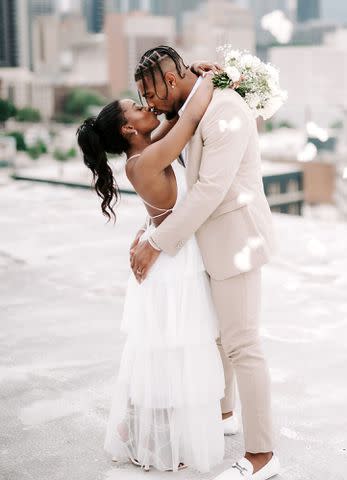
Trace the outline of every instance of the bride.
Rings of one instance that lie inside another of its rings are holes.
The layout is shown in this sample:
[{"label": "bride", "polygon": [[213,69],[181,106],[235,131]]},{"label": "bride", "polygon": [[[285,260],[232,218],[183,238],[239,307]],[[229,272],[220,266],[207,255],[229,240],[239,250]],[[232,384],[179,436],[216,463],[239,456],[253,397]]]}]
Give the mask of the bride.
[{"label": "bride", "polygon": [[[188,466],[205,473],[224,459],[224,438],[220,402],[224,395],[224,372],[215,339],[219,336],[217,318],[213,306],[208,279],[195,236],[192,236],[174,258],[162,252],[144,282],[138,282],[132,272],[128,281],[121,327],[127,335],[118,374],[114,383],[114,393],[107,425],[104,449],[117,461],[129,460],[147,470],[152,466],[161,471],[175,471]],[[78,141],[86,165],[93,173],[96,191],[102,199],[101,210],[108,218],[116,217],[111,203],[118,198],[118,189],[105,153],[126,154],[126,175],[148,210],[147,224],[137,240],[145,240],[152,232],[174,209],[186,192],[184,169],[178,163],[177,158],[194,133],[212,98],[213,86],[210,74],[206,74],[181,117],[160,124],[155,112],[130,100],[114,101],[103,108],[98,116],[86,119],[77,131]]]}]

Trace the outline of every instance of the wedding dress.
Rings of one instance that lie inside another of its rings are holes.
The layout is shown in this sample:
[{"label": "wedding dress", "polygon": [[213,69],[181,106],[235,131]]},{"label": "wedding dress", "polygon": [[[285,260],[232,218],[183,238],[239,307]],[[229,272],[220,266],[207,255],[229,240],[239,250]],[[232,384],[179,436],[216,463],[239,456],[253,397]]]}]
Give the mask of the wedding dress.
[{"label": "wedding dress", "polygon": [[[121,325],[121,329],[127,336],[118,373],[114,382],[114,391],[106,431],[104,449],[119,461],[130,459],[146,468],[153,466],[159,470],[176,470],[181,463],[205,473],[224,459],[224,435],[221,415],[220,400],[224,395],[224,373],[218,349],[215,340],[219,335],[217,318],[212,301],[209,282],[195,236],[192,236],[174,257],[162,252],[142,283],[137,282],[132,272],[128,281]],[[173,210],[187,191],[184,168],[175,160],[172,165],[177,181],[177,199]],[[156,226],[147,221],[147,227],[140,240],[146,240]]]}]

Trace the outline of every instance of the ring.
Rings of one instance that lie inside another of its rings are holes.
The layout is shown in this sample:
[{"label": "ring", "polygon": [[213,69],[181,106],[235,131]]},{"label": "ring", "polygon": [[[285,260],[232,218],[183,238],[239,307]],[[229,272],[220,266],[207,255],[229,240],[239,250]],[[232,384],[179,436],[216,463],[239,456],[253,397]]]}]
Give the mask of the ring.
[{"label": "ring", "polygon": [[138,269],[137,269],[136,273],[141,274],[142,274],[142,270]]}]

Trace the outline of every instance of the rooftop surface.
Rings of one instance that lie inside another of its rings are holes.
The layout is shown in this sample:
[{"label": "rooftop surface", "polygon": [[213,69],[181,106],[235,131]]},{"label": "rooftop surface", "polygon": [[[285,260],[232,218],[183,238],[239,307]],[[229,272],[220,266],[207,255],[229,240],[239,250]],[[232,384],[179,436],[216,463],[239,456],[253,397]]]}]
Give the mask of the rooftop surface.
[{"label": "rooftop surface", "polygon": [[[128,247],[145,214],[139,198],[123,195],[118,211],[117,225],[105,224],[94,192],[39,184],[3,180],[0,184],[0,257],[1,347],[0,354],[1,422],[0,471],[6,480],[134,480],[143,478],[170,479],[173,474],[154,472],[147,474],[129,465],[116,466],[103,451],[105,425],[124,339],[119,330],[126,281],[130,273],[128,263]],[[264,270],[262,336],[272,375],[274,419],[278,454],[283,468],[280,480],[347,480],[347,418],[346,411],[347,389],[345,374],[347,362],[347,224],[321,223],[296,217],[275,215],[275,221],[279,242],[279,254]],[[173,475],[183,480],[211,479],[243,454],[242,433],[226,439],[226,461],[209,474],[203,476],[187,469]]]}]

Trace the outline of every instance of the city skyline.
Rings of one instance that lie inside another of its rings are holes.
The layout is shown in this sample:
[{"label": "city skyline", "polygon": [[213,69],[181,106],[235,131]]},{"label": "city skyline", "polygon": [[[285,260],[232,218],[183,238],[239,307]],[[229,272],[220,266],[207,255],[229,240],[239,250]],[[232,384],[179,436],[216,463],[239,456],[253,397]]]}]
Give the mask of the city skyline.
[{"label": "city skyline", "polygon": [[[135,91],[133,73],[137,60],[146,49],[161,43],[168,43],[178,50],[188,64],[200,58],[219,62],[216,52],[217,45],[231,43],[235,48],[249,50],[265,61],[270,61],[274,47],[279,46],[280,64],[283,57],[293,58],[287,47],[297,48],[298,56],[304,57],[304,46],[312,53],[311,57],[305,53],[312,63],[314,52],[323,47],[332,52],[331,58],[344,60],[338,50],[345,49],[346,30],[339,31],[340,24],[319,18],[318,1],[311,0],[311,10],[307,1],[299,1],[299,6],[305,6],[307,10],[300,10],[304,17],[297,24],[293,1],[283,0],[218,0],[219,8],[215,8],[214,0],[207,1],[193,0],[185,1],[184,5],[188,10],[182,11],[183,0],[174,3],[156,0],[107,0],[55,0],[4,0],[0,5],[7,5],[7,19],[2,18],[1,32],[12,32],[12,36],[6,34],[0,49],[0,84],[2,95],[11,97],[21,105],[30,105],[40,110],[46,118],[50,118],[59,107],[62,94],[60,89],[89,88],[102,92],[106,96],[117,96],[126,91]],[[270,19],[271,13],[277,7],[285,9],[290,6],[292,10],[284,11],[286,17],[282,27],[290,26],[294,31],[285,40],[278,36],[278,17]],[[293,111],[286,113],[286,106],[282,111],[290,120],[297,119],[302,124],[303,112],[299,100]],[[152,9],[148,12],[135,12],[131,9],[141,5]],[[261,21],[265,14],[271,23],[261,25]],[[341,79],[339,86],[340,97],[345,96]],[[119,5],[130,10],[124,14],[119,11]],[[67,7],[72,14],[57,15],[57,11],[67,13]],[[329,73],[324,77],[327,81],[334,82]],[[325,111],[325,103],[319,113]],[[292,72],[283,75],[289,78]],[[318,93],[313,103],[317,104]],[[247,10],[247,5],[254,7]],[[107,23],[110,28],[103,28]],[[333,92],[338,89],[332,86]]]},{"label": "city skyline", "polygon": [[[155,14],[171,14],[175,16],[178,21],[179,27],[181,22],[181,11],[195,9],[197,5],[209,1],[207,0],[192,0],[183,2],[179,1],[174,2],[163,0],[104,0],[105,11],[114,11],[125,12],[138,9],[147,12],[151,11]],[[290,15],[292,20],[296,20],[295,12],[298,4],[305,9],[309,8],[304,4],[313,1],[311,0],[301,2],[298,0],[228,0],[231,2],[239,5],[245,8],[250,8],[259,23],[261,12],[269,13],[270,11],[279,9]],[[347,24],[347,2],[342,2],[339,0],[321,0],[317,2],[320,13],[320,18],[324,21],[331,22],[335,22],[339,24]],[[66,13],[70,11],[82,11],[81,5],[84,0],[55,0],[57,5],[57,10],[62,13]]]}]

